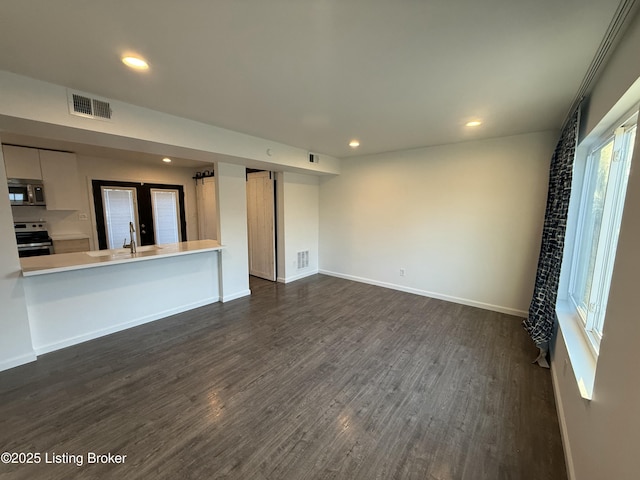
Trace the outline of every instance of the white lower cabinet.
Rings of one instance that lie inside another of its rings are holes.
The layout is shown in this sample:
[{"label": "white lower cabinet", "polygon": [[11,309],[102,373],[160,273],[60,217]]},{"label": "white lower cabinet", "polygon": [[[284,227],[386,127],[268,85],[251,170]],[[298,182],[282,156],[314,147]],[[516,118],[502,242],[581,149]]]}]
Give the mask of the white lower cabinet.
[{"label": "white lower cabinet", "polygon": [[88,238],[66,239],[58,239],[54,238],[53,240],[54,254],[68,253],[81,252],[86,252],[90,250],[90,243]]}]

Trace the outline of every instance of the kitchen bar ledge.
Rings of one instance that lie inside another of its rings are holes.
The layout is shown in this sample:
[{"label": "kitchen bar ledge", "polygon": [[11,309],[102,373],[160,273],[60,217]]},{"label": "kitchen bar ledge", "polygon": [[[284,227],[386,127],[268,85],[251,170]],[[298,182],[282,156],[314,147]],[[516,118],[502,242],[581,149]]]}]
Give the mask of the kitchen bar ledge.
[{"label": "kitchen bar ledge", "polygon": [[224,248],[217,241],[209,240],[197,240],[171,244],[157,245],[152,249],[143,251],[144,246],[138,247],[139,251],[133,255],[121,249],[115,250],[106,250],[48,255],[22,258],[20,260],[22,270],[24,277],[91,268],[150,260],[220,250]]},{"label": "kitchen bar ledge", "polygon": [[132,255],[119,249],[62,254],[21,259],[24,277],[23,282],[33,348],[38,355],[79,343],[216,302],[220,300],[220,278],[221,247],[217,241],[200,240],[165,245],[140,247],[141,251]]}]

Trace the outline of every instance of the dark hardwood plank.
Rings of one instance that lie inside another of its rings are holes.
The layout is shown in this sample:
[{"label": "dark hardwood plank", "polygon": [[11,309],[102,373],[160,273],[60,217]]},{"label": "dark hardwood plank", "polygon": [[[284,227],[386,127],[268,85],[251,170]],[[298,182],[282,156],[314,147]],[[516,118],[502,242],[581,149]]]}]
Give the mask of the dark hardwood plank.
[{"label": "dark hardwood plank", "polygon": [[125,464],[85,465],[66,464],[0,465],[0,479],[186,478],[259,479],[566,479],[565,467],[549,372],[530,364],[535,352],[516,317],[319,275],[285,285],[251,279],[252,297],[223,304],[214,304],[40,357],[37,362],[0,373],[0,447],[1,451],[81,454],[86,462],[87,451],[127,455]]}]

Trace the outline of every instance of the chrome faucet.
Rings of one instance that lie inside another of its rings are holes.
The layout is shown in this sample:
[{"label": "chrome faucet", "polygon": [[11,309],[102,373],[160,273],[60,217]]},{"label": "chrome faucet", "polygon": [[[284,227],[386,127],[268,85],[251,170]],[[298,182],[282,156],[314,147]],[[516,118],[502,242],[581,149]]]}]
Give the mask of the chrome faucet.
[{"label": "chrome faucet", "polygon": [[133,223],[134,222],[129,222],[130,237],[130,241],[128,245],[126,242],[126,237],[123,243],[123,248],[130,248],[131,254],[135,254],[136,252],[136,242],[134,237],[135,229]]}]

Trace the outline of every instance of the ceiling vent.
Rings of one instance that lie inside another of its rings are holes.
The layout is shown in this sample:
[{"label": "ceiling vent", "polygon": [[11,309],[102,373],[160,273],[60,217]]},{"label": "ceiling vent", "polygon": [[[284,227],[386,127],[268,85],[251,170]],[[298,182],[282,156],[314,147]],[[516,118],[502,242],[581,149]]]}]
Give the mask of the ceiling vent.
[{"label": "ceiling vent", "polygon": [[104,100],[95,98],[83,93],[68,90],[68,102],[70,114],[83,117],[104,120],[112,120],[112,111],[109,102]]}]

